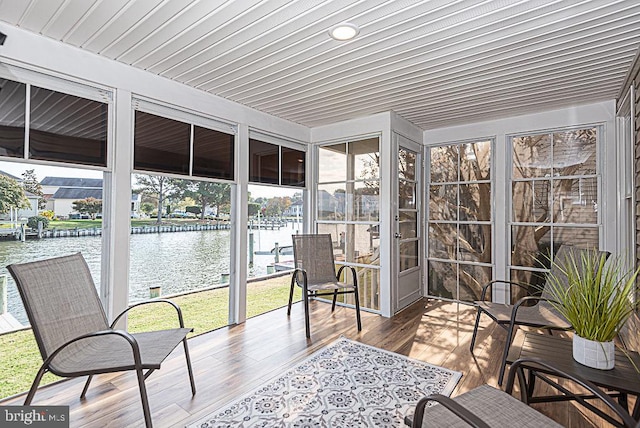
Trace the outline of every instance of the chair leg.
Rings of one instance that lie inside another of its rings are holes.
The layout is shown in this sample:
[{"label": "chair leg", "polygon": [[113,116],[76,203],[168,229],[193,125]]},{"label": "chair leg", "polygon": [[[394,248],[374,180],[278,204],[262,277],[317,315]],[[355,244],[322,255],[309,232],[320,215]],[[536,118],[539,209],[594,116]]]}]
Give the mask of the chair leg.
[{"label": "chair leg", "polygon": [[310,339],[310,331],[309,310],[309,303],[308,301],[309,295],[306,284],[307,283],[303,284],[303,295],[304,305],[305,319],[306,337]]},{"label": "chair leg", "polygon": [[473,354],[475,343],[477,336],[481,314],[482,312],[478,306],[478,308],[477,315],[473,332],[470,345],[470,352]]},{"label": "chair leg", "polygon": [[93,377],[93,375],[89,375],[86,382],[80,397],[81,400],[85,399],[86,393],[88,390],[88,389]]},{"label": "chair leg", "polygon": [[507,335],[503,354],[501,364],[498,380],[498,385],[502,387],[502,384],[505,372],[507,358],[511,343],[513,336],[514,329],[515,325],[511,323],[507,331]]},{"label": "chair leg", "polygon": [[334,312],[336,304],[337,299],[337,295],[338,291],[337,289],[335,290],[334,291],[332,307],[331,311]]},{"label": "chair leg", "polygon": [[292,303],[294,291],[295,275],[294,273],[292,276],[290,288],[289,298],[287,315],[290,316],[291,312]]},{"label": "chair leg", "polygon": [[23,405],[27,406],[30,405],[35,395],[38,386],[43,376],[46,372],[47,370],[43,364],[38,371]]},{"label": "chair leg", "polygon": [[362,331],[361,320],[360,311],[359,296],[357,284],[355,285],[354,285],[355,305],[356,309],[357,325],[358,331]]},{"label": "chair leg", "polygon": [[190,357],[186,336],[183,340],[184,350],[190,381],[191,388],[192,392],[192,396],[196,394],[196,390],[194,378]]},{"label": "chair leg", "polygon": [[145,420],[145,424],[146,428],[152,428],[152,424],[150,411],[148,399],[144,377],[144,373],[141,367],[136,369],[136,373],[137,375],[143,410]]}]

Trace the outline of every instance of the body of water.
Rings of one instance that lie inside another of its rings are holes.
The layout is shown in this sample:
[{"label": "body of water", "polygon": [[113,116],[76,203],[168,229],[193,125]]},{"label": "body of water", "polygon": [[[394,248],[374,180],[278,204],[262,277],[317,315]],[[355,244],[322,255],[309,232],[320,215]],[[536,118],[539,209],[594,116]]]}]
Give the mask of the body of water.
[{"label": "body of water", "polygon": [[[221,281],[221,276],[230,272],[230,230],[136,234],[130,236],[130,303],[149,298],[149,287],[160,286],[164,295],[179,293],[219,285]],[[100,284],[102,241],[101,237],[88,236],[19,241],[0,241],[0,273],[8,276],[7,296],[8,300],[8,311],[22,323],[28,323],[15,283],[6,270],[6,266],[13,263],[20,263],[81,252],[87,261],[96,285]],[[291,235],[301,230],[302,223],[290,223],[278,230],[255,230],[246,232],[253,234],[254,251],[270,251],[277,241],[281,247],[291,245]],[[274,255],[254,255],[254,265],[249,267],[249,277],[265,275],[267,271],[267,265],[274,262]],[[292,256],[281,256],[281,260],[292,259]]]}]

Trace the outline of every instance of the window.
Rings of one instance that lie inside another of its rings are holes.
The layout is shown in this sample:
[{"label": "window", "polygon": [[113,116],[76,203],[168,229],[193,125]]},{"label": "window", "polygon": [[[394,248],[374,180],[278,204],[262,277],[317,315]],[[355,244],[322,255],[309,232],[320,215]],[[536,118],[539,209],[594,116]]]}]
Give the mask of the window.
[{"label": "window", "polygon": [[464,301],[479,300],[482,285],[492,279],[492,242],[491,183],[491,141],[471,141],[451,144],[430,148],[428,199],[428,294],[435,296]]},{"label": "window", "polygon": [[[136,100],[133,108],[147,108],[162,115],[155,114],[140,110],[135,110],[134,159],[134,170],[146,171],[227,180],[235,180],[234,160],[235,152],[235,130],[232,126],[167,108]],[[229,132],[224,132],[214,128],[224,128]]]},{"label": "window", "polygon": [[[103,167],[107,166],[108,103],[107,103],[5,79],[0,79],[3,98],[0,104],[0,155],[5,156]],[[26,101],[29,97],[29,122],[26,121]],[[28,128],[27,146],[25,151],[25,133]]]},{"label": "window", "polygon": [[255,183],[276,184],[299,187],[305,187],[305,152],[303,151],[259,140],[254,138],[249,138],[249,181]]},{"label": "window", "polygon": [[[598,193],[597,144],[600,131],[597,127],[529,135],[515,136],[511,139],[512,159],[511,179],[512,189],[511,203],[512,207],[510,226],[511,242],[511,254],[510,267],[512,280],[540,286],[543,280],[542,273],[549,267],[550,259],[562,245],[566,244],[584,248],[598,248],[600,226],[598,212],[599,197]],[[511,299],[522,297],[517,292]]]},{"label": "window", "polygon": [[[316,198],[317,202],[317,233],[330,233],[334,244],[334,252],[337,265],[355,266],[358,273],[358,278],[361,306],[374,310],[379,310],[379,267],[380,263],[379,208],[380,169],[379,138],[375,137],[360,140],[322,146],[318,148],[318,182]],[[341,295],[344,303],[352,303],[353,295]],[[341,280],[350,281],[351,277],[347,275]]]}]

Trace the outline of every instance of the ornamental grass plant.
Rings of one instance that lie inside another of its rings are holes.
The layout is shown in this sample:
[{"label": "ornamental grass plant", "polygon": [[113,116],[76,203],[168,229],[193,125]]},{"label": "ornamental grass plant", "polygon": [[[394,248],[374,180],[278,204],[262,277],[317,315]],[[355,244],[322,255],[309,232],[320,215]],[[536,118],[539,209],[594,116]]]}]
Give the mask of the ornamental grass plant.
[{"label": "ornamental grass plant", "polygon": [[[551,304],[571,323],[576,334],[584,339],[600,342],[610,342],[614,339],[627,320],[638,306],[638,302],[634,302],[635,281],[640,269],[634,271],[626,268],[621,257],[611,257],[607,260],[606,254],[600,254],[596,251],[570,251],[564,261],[554,264],[561,274],[549,274],[548,283],[552,297]],[[566,278],[560,276],[565,274]]]}]

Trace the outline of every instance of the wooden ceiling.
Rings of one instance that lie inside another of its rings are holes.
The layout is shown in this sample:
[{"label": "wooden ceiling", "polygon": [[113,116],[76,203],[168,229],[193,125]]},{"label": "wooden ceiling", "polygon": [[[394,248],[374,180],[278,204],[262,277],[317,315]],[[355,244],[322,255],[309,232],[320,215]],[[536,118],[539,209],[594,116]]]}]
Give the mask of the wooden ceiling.
[{"label": "wooden ceiling", "polygon": [[[617,95],[640,44],[640,0],[587,0],[583,1],[449,0],[414,1],[400,0],[5,0],[0,2],[1,21],[183,83],[294,122],[312,127],[391,110],[424,129],[447,126],[614,99]],[[361,33],[353,41],[341,42],[329,38],[327,29],[344,20],[358,25]]]}]

